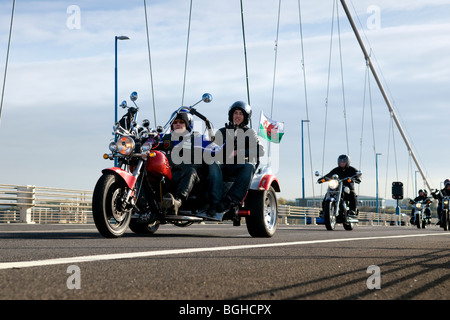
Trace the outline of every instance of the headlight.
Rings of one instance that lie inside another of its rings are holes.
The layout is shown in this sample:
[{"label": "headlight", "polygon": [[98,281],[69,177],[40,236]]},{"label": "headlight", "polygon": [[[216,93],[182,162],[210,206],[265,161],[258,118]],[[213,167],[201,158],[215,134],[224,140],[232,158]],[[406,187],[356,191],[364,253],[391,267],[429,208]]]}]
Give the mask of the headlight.
[{"label": "headlight", "polygon": [[445,206],[446,204],[446,207],[449,203],[449,201],[448,200],[444,200],[443,202]]},{"label": "headlight", "polygon": [[117,150],[117,144],[116,142],[112,142],[109,144],[109,148],[111,152],[115,153]]},{"label": "headlight", "polygon": [[125,155],[130,155],[134,150],[135,144],[133,139],[129,137],[123,136],[125,137],[121,137],[117,142],[117,150],[120,154]]},{"label": "headlight", "polygon": [[339,186],[339,182],[337,180],[331,179],[333,180],[329,180],[328,183],[330,189],[335,189]]},{"label": "headlight", "polygon": [[421,208],[422,203],[421,205],[421,203],[417,203],[416,206],[417,208]]},{"label": "headlight", "polygon": [[142,146],[142,152],[147,152],[151,150],[154,142],[155,141],[151,138],[149,138]]},{"label": "headlight", "polygon": [[151,145],[148,141],[146,142],[142,145],[142,152],[147,152],[151,150],[152,147],[152,143]]}]

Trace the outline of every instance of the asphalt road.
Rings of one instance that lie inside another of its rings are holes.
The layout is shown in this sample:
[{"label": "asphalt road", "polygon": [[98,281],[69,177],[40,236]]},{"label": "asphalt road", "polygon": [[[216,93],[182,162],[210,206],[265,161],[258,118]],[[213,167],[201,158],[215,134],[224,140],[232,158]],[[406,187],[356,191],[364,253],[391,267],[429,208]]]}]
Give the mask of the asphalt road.
[{"label": "asphalt road", "polygon": [[96,230],[94,225],[34,225],[12,224],[0,226],[0,299],[5,300],[80,300],[165,300],[194,301],[218,300],[275,301],[287,299],[328,300],[344,299],[357,300],[448,300],[450,289],[450,233],[436,227],[420,231],[414,227],[380,227],[358,226],[352,231],[346,231],[339,225],[335,231],[326,231],[324,226],[279,226],[273,238],[250,238],[244,225],[236,228],[229,224],[216,224],[194,225],[187,228],[162,225],[154,236],[139,236],[129,232],[119,239],[104,239]]}]

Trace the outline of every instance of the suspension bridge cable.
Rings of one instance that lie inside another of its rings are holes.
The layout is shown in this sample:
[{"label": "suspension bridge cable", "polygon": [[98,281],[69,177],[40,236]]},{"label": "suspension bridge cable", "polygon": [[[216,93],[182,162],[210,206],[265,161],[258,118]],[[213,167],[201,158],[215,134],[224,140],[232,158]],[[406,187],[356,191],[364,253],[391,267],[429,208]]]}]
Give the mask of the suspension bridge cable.
[{"label": "suspension bridge cable", "polygon": [[[388,133],[387,153],[386,158],[386,167],[385,186],[385,192],[384,196],[386,200],[387,197],[388,180],[389,174],[389,167],[388,167],[390,155],[390,141],[391,127],[393,130],[392,119],[391,117],[390,122],[388,128],[389,128]],[[398,177],[397,180],[395,181],[398,181]]]},{"label": "suspension bridge cable", "polygon": [[391,117],[392,135],[393,142],[394,158],[395,162],[396,174],[397,180],[399,179],[398,174],[398,164],[397,153],[395,139],[394,122],[394,120],[392,116]]},{"label": "suspension bridge cable", "polygon": [[[307,90],[306,75],[305,61],[304,48],[303,27],[302,26],[301,5],[300,0],[298,0],[299,27],[300,36],[301,42],[301,64],[303,76],[304,92],[305,101],[306,119],[308,120],[307,124],[308,142],[309,149],[310,167],[312,173],[312,166],[313,168],[312,159],[311,141],[310,134],[309,109],[308,102]],[[311,185],[313,201],[315,197],[314,186],[314,180],[311,174]]]},{"label": "suspension bridge cable", "polygon": [[[246,77],[247,100],[247,104],[251,105],[250,101],[249,84],[248,67],[247,58],[246,41],[245,36],[244,17],[243,1],[241,0],[240,0],[241,14],[241,25],[243,41],[244,56],[244,60]],[[250,127],[252,127],[252,121],[250,118]]]},{"label": "suspension bridge cable", "polygon": [[271,110],[270,117],[273,118],[273,112],[274,96],[275,88],[276,74],[277,62],[278,44],[279,34],[280,14],[281,4],[281,0],[279,0],[278,9],[277,24],[276,37],[274,49],[274,59],[273,78],[272,93],[271,106]]},{"label": "suspension bridge cable", "polygon": [[345,0],[340,0],[349,21],[359,44],[363,53],[364,57],[368,62],[373,75],[388,108],[391,113],[403,139],[413,159],[423,178],[425,183],[429,189],[432,189],[419,162],[415,154],[398,118],[386,92],[380,80],[368,54],[360,35],[349,10],[346,4]]},{"label": "suspension bridge cable", "polygon": [[[325,109],[324,130],[324,135],[322,153],[322,166],[321,170],[322,174],[324,173],[324,169],[326,142],[327,127],[328,109],[329,96],[330,84],[331,66],[332,54],[333,34],[334,32],[334,19],[336,2],[334,0],[333,2],[332,16],[331,23],[330,48],[329,53],[328,69],[327,84],[326,94],[325,105]],[[322,183],[321,185],[321,194],[322,192]]]},{"label": "suspension bridge cable", "polygon": [[12,32],[13,22],[15,7],[15,0],[13,0],[12,10],[10,24],[10,28],[8,42],[6,58],[4,74],[3,81],[2,89],[2,93],[0,103],[0,124],[1,122],[2,113],[4,97],[6,80],[8,63],[9,61],[9,56],[11,40]]},{"label": "suspension bridge cable", "polygon": [[[362,163],[363,139],[364,129],[365,109],[366,101],[367,83],[369,70],[366,67],[364,78],[363,103],[362,101],[362,115],[361,126],[360,145],[359,164],[358,168],[359,167],[362,172]],[[360,191],[360,184],[358,184],[358,195]]]},{"label": "suspension bridge cable", "polygon": [[343,63],[342,54],[341,35],[339,17],[339,12],[337,2],[339,0],[336,0],[336,14],[337,24],[338,34],[339,54],[340,60],[341,82],[342,90],[343,108],[343,112],[345,128],[346,138],[347,152],[348,156],[350,153],[349,148],[348,129],[346,111],[345,89],[344,82],[344,78]]},{"label": "suspension bridge cable", "polygon": [[149,68],[151,85],[152,97],[153,108],[154,118],[154,122],[155,128],[157,125],[157,119],[156,114],[155,99],[154,90],[153,79],[152,66],[151,55],[150,44],[149,31],[148,24],[147,9],[146,0],[144,0],[145,21],[146,23],[147,43],[148,50]]},{"label": "suspension bridge cable", "polygon": [[191,20],[192,14],[192,0],[190,0],[190,5],[189,16],[188,25],[187,40],[186,45],[185,64],[184,72],[183,85],[182,97],[181,106],[185,105],[184,104],[185,89],[186,81],[187,66],[188,58],[189,45],[190,35]]}]

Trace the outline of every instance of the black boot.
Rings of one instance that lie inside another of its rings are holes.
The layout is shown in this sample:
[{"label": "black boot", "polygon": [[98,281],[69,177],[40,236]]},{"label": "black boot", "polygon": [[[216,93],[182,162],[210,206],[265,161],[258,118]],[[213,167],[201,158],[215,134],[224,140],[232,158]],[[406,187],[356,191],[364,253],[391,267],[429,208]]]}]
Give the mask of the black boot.
[{"label": "black boot", "polygon": [[162,208],[167,210],[169,214],[170,213],[176,215],[178,214],[178,210],[180,207],[182,203],[182,200],[175,198],[172,194],[168,193],[164,195],[162,201]]}]

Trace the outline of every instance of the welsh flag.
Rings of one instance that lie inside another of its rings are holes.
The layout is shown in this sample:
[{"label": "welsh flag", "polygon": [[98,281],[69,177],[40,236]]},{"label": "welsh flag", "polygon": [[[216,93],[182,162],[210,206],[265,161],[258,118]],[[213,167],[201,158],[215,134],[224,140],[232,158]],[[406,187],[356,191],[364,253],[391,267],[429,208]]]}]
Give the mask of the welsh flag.
[{"label": "welsh flag", "polygon": [[271,142],[278,143],[280,143],[282,136],[283,138],[284,132],[284,122],[280,122],[272,120],[268,118],[264,115],[263,111],[261,111],[259,130],[259,136],[260,136]]}]

